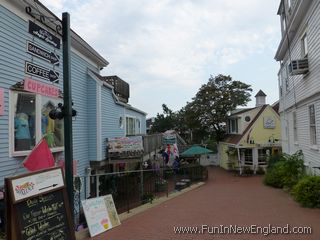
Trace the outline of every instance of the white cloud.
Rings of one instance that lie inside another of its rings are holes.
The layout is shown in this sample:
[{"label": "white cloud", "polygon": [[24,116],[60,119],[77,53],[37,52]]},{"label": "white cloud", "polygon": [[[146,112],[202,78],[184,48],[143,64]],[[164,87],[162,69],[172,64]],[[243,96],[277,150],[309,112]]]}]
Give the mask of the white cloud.
[{"label": "white cloud", "polygon": [[[153,115],[162,109],[153,107],[150,99],[154,99],[153,103],[161,106],[160,101],[177,103],[174,109],[180,109],[184,103],[190,100],[201,85],[206,82],[210,74],[218,73],[234,67],[254,54],[261,54],[275,50],[279,35],[278,19],[275,15],[278,7],[278,1],[252,0],[186,0],[182,1],[172,0],[142,0],[138,1],[128,0],[107,1],[103,0],[54,0],[45,0],[45,5],[53,8],[56,12],[69,11],[71,15],[71,27],[109,61],[110,65],[104,70],[104,74],[116,74],[131,84],[131,103]],[[164,91],[170,98],[166,99],[162,96]],[[255,78],[259,78],[258,74]]]}]

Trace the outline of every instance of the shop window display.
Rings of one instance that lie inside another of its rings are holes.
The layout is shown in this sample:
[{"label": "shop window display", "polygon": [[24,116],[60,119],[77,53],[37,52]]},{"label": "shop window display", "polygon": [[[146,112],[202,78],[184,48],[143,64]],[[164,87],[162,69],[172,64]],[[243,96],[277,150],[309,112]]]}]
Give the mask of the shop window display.
[{"label": "shop window display", "polygon": [[57,149],[64,147],[64,125],[63,120],[58,119],[54,120],[49,117],[49,112],[53,109],[55,109],[58,104],[63,100],[59,98],[51,98],[39,95],[40,94],[33,94],[21,92],[13,92],[14,108],[13,115],[14,113],[14,148],[13,150],[15,154],[24,151],[29,151],[40,141],[41,137],[45,138],[50,148]]},{"label": "shop window display", "polygon": [[14,127],[15,151],[23,151],[32,149],[35,144],[35,107],[36,103],[34,95],[21,93],[15,95],[15,108]]}]

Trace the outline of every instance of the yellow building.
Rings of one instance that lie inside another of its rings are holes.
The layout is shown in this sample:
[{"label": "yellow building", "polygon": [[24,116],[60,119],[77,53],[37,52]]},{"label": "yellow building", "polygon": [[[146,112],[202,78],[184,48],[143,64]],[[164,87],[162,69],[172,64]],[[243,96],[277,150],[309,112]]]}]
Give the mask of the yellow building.
[{"label": "yellow building", "polygon": [[255,97],[256,97],[256,107],[234,111],[228,118],[227,125],[227,134],[224,140],[220,142],[219,147],[220,166],[228,170],[237,169],[242,173],[243,168],[246,166],[251,168],[255,173],[259,168],[265,168],[267,164],[268,156],[281,151],[281,132],[280,117],[278,113],[278,104],[270,105],[265,104],[266,95],[260,90]]}]

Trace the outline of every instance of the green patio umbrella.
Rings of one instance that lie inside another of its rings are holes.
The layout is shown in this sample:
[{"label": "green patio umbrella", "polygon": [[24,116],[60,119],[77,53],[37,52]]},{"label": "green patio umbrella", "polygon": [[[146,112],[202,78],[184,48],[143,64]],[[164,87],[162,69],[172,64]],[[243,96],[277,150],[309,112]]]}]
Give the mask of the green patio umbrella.
[{"label": "green patio umbrella", "polygon": [[195,145],[186,150],[182,153],[181,152],[181,156],[186,157],[190,157],[192,156],[206,154],[213,153],[213,151],[212,150],[199,146]]}]

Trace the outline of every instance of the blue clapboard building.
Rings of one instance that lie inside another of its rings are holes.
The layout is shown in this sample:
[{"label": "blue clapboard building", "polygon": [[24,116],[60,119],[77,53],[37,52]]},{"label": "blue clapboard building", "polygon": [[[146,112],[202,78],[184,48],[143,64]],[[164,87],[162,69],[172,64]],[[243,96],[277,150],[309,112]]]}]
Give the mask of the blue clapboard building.
[{"label": "blue clapboard building", "polygon": [[[0,2],[0,185],[2,185],[5,177],[21,173],[27,171],[22,165],[23,161],[40,139],[45,138],[53,153],[57,163],[63,163],[64,153],[63,120],[49,118],[49,113],[54,109],[59,111],[58,104],[63,102],[63,88],[61,25],[59,19],[37,0],[5,0]],[[133,107],[128,104],[129,94],[129,85],[117,76],[100,76],[100,70],[107,66],[108,62],[79,36],[72,30],[71,57],[71,76],[73,108],[78,112],[73,121],[73,148],[77,175],[84,175],[88,169],[94,170],[96,166],[103,171],[108,162],[106,155],[106,139],[131,135],[140,135],[146,133],[146,113]]]}]

